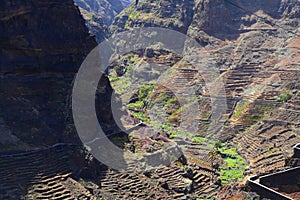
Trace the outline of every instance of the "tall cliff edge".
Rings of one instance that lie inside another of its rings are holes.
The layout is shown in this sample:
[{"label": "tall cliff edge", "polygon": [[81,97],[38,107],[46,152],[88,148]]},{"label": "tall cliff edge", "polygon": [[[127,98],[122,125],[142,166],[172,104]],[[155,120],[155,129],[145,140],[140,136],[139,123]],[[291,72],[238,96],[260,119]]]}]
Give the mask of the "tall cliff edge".
[{"label": "tall cliff edge", "polygon": [[9,1],[1,0],[0,5],[0,89],[0,127],[2,138],[0,142],[1,151],[16,150],[25,150],[34,147],[54,144],[58,142],[71,141],[77,136],[73,129],[70,134],[68,125],[71,121],[70,98],[74,76],[88,52],[94,48],[97,44],[94,38],[89,34],[79,10],[74,4],[73,0],[55,0],[51,1],[41,0],[13,0]]}]

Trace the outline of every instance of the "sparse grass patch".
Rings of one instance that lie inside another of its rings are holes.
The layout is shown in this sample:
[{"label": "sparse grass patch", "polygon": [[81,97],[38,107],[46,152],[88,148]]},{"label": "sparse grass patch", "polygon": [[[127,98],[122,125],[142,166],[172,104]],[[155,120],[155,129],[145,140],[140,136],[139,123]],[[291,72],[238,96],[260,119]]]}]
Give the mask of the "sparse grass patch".
[{"label": "sparse grass patch", "polygon": [[176,70],[176,69],[172,67],[171,67],[167,69],[167,73],[170,74],[171,74],[177,71]]},{"label": "sparse grass patch", "polygon": [[178,109],[169,116],[168,121],[169,123],[174,124],[178,124],[180,121],[181,108]]},{"label": "sparse grass patch", "polygon": [[238,104],[236,106],[234,113],[232,117],[235,118],[237,118],[241,116],[250,103],[249,101],[243,101],[245,100],[238,102]]},{"label": "sparse grass patch", "polygon": [[205,141],[206,140],[205,137],[199,136],[197,136],[193,138],[192,141],[192,142],[197,143],[201,143]]},{"label": "sparse grass patch", "polygon": [[145,116],[143,112],[136,112],[138,113],[134,112],[131,112],[131,114],[140,120],[144,122],[150,123],[152,121],[150,119]]},{"label": "sparse grass patch", "polygon": [[171,98],[167,95],[168,94],[162,93],[158,96],[159,97],[155,99],[154,103],[162,103],[167,101]]},{"label": "sparse grass patch", "polygon": [[115,80],[111,82],[112,87],[115,89],[116,93],[121,94],[125,92],[127,88],[129,88],[131,84],[130,79],[129,77],[120,77],[116,78],[112,78]]},{"label": "sparse grass patch", "polygon": [[228,149],[224,148],[220,148],[218,149],[221,154],[232,156],[237,156],[238,154],[235,148],[230,148]]},{"label": "sparse grass patch", "polygon": [[117,76],[110,76],[109,78],[110,82],[114,82],[119,80],[119,77]]},{"label": "sparse grass patch", "polygon": [[286,90],[282,92],[279,96],[277,100],[280,102],[284,103],[291,99],[293,95],[290,91]]},{"label": "sparse grass patch", "polygon": [[131,19],[138,19],[139,18],[141,14],[138,12],[134,12],[130,13],[128,17]]},{"label": "sparse grass patch", "polygon": [[144,105],[144,102],[142,101],[136,101],[138,102],[128,104],[127,107],[130,109],[140,109],[138,110],[143,109]]},{"label": "sparse grass patch", "polygon": [[142,86],[139,88],[138,94],[138,97],[140,101],[145,101],[147,97],[151,94],[154,88],[154,85],[153,84],[150,84]]}]

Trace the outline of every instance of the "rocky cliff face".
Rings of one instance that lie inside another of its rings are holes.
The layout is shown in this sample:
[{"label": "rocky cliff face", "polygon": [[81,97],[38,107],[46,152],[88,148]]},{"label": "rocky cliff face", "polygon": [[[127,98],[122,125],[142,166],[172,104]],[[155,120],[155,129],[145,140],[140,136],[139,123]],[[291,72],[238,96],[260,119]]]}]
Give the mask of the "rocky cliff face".
[{"label": "rocky cliff face", "polygon": [[[55,0],[51,1],[41,0],[0,0],[0,7],[0,124],[0,199],[97,199],[101,198],[99,186],[94,183],[87,181],[79,183],[78,179],[88,179],[99,180],[99,172],[104,166],[87,158],[88,154],[84,151],[76,132],[72,121],[71,96],[74,78],[80,66],[87,55],[97,44],[95,38],[90,35],[78,8],[72,0]],[[112,90],[107,77],[103,76],[99,83],[99,89],[97,93],[97,110],[99,110],[99,122],[108,130],[114,130],[114,124],[112,120],[110,109],[110,101]]]},{"label": "rocky cliff face", "polygon": [[1,151],[20,149],[25,149],[31,146],[41,146],[54,144],[58,142],[71,141],[76,137],[76,132],[67,129],[67,124],[71,122],[70,98],[73,79],[83,60],[90,50],[96,46],[97,44],[94,38],[90,36],[78,9],[74,4],[72,0],[55,0],[50,2],[45,0],[40,1],[34,0],[22,1],[24,0],[0,1],[0,25],[1,29],[0,38],[0,84],[1,97],[0,110],[0,121],[1,132],[7,140],[1,140]]},{"label": "rocky cliff face", "polygon": [[88,27],[93,34],[96,35],[98,42],[101,42],[108,33],[107,28],[113,21],[116,15],[118,14],[132,2],[129,0],[75,0],[75,2],[79,7]]},{"label": "rocky cliff face", "polygon": [[[246,27],[256,23],[257,19],[247,17],[260,11],[274,19],[281,19],[285,17],[290,19],[290,22],[295,20],[291,20],[299,17],[299,2],[295,0],[267,0],[261,1],[227,0],[207,1],[203,0],[197,1],[191,0],[181,1],[183,0],[175,1],[157,1],[153,1],[141,2],[137,5],[132,5],[116,17],[111,27],[110,26],[111,32],[120,31],[136,27],[148,27],[152,26],[169,28],[183,32],[187,32],[188,28],[191,36],[196,37],[196,35],[191,32],[193,30],[203,36],[202,32],[206,33],[220,39],[237,39],[240,33],[246,32]],[[273,23],[272,19],[269,23]],[[297,24],[295,21],[294,26]],[[265,18],[267,21],[269,18]]]},{"label": "rocky cliff face", "polygon": [[275,18],[279,16],[278,10],[280,5],[280,0],[272,1],[261,1],[257,2],[252,1],[220,0],[217,1],[199,1],[195,8],[195,15],[191,27],[205,32],[210,35],[223,39],[236,38],[243,30],[243,25],[248,25],[255,22],[250,20],[242,18],[246,13],[249,14],[254,13],[259,10],[262,10]]},{"label": "rocky cliff face", "polygon": [[[197,38],[196,33],[201,33],[197,35],[207,34],[222,40],[227,39],[237,39],[241,33],[247,32],[249,27],[259,21],[269,25],[274,28],[275,24],[284,22],[280,19],[288,18],[290,23],[293,23],[294,16],[297,16],[297,9],[290,7],[292,5],[297,8],[299,6],[299,2],[293,1],[283,1],[279,0],[271,1],[260,1],[226,0],[219,0],[217,1],[200,1],[195,7],[195,13],[192,24],[189,28],[189,34],[192,36]],[[256,16],[251,18],[250,16]]]},{"label": "rocky cliff face", "polygon": [[300,16],[299,6],[299,1],[295,0],[282,0],[281,3],[280,12],[281,14],[282,12],[283,16],[290,18],[299,18]]},{"label": "rocky cliff face", "polygon": [[119,13],[127,6],[130,4],[130,1],[120,0],[75,0],[75,2],[80,8],[81,9],[85,11],[91,15],[98,15],[95,17],[97,17],[101,18],[104,23],[104,24],[109,25],[111,24],[115,16]]},{"label": "rocky cliff face", "polygon": [[126,30],[136,27],[161,27],[168,28],[179,31],[185,33],[188,27],[191,22],[193,14],[194,1],[188,0],[170,0],[160,1],[152,0],[150,1],[140,1],[137,5],[133,4],[116,17],[111,27],[110,28],[111,32]]}]

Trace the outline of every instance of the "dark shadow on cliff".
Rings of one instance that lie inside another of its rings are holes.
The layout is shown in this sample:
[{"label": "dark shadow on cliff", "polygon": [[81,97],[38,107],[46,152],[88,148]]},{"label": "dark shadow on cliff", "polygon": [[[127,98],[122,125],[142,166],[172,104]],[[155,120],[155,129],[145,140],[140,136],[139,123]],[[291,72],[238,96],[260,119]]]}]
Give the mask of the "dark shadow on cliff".
[{"label": "dark shadow on cliff", "polygon": [[[91,179],[97,175],[97,165],[87,162],[91,161],[82,151],[82,146],[72,123],[71,97],[73,80],[82,62],[86,56],[97,44],[94,37],[90,35],[83,18],[72,0],[54,0],[50,2],[45,0],[14,0],[10,1],[0,0],[0,91],[0,133],[15,136],[10,145],[0,142],[1,151],[0,166],[0,199],[23,199],[30,187],[35,190],[37,194],[47,194],[47,184],[54,184],[55,180],[64,182],[69,177],[76,179],[84,178]],[[52,147],[58,143],[72,143],[72,145],[64,147],[60,145]],[[46,184],[45,188],[32,188],[38,184]],[[4,133],[2,129],[2,122],[10,133]],[[76,150],[70,147],[75,144]]]},{"label": "dark shadow on cliff", "polygon": [[[108,77],[105,75],[100,78],[96,94],[95,103],[96,107],[95,109],[98,121],[101,127],[105,134],[110,140],[112,142],[120,148],[123,149],[128,141],[129,142],[128,134],[124,132],[125,130],[122,124],[121,120],[122,116],[126,116],[127,114],[123,107],[121,99],[117,96],[113,94],[113,90],[110,84]],[[112,111],[115,110],[115,112]]]}]

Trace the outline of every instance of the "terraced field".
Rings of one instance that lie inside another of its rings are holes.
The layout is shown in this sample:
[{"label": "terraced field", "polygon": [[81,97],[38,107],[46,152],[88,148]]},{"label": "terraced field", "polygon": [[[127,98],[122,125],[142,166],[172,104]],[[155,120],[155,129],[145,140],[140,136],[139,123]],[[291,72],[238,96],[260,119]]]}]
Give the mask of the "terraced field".
[{"label": "terraced field", "polygon": [[6,156],[1,156],[0,165],[0,199],[21,199],[25,197],[25,199],[96,199],[93,193],[73,178],[72,162],[71,158],[76,148],[73,146],[59,146],[52,148],[34,152],[17,154]]}]

